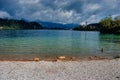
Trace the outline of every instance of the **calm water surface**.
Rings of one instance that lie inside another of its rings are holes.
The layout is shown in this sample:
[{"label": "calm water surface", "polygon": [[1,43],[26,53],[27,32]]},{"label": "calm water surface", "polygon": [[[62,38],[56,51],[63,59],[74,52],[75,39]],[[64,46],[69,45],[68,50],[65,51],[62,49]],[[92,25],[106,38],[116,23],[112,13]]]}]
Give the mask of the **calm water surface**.
[{"label": "calm water surface", "polygon": [[[6,59],[32,59],[35,57],[54,57],[62,55],[73,56],[90,56],[94,55],[103,56],[113,56],[119,54],[120,54],[120,35],[102,35],[98,32],[80,31],[76,31],[58,30],[0,30],[0,58],[1,60]],[[104,52],[102,54],[101,52],[101,48],[104,48]]]}]

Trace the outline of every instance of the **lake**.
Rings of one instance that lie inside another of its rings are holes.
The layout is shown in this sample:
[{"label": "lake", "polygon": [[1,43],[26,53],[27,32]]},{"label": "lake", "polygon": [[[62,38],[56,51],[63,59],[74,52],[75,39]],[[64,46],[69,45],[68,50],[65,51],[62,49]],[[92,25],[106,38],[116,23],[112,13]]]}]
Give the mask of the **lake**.
[{"label": "lake", "polygon": [[[100,56],[113,56],[119,54],[120,54],[120,35],[110,35],[108,34],[104,35],[94,31],[81,31],[63,30],[0,30],[0,60],[31,60],[35,57],[41,57],[39,58],[48,57],[54,57],[63,55],[68,56],[80,56],[78,57],[87,56],[91,56],[95,55]],[[103,50],[105,51],[101,52],[101,48],[105,49]]]}]

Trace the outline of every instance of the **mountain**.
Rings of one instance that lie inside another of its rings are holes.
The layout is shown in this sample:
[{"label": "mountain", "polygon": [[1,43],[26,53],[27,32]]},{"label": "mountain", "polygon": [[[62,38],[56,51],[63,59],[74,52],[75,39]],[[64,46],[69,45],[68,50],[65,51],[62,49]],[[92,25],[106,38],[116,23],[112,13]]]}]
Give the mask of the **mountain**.
[{"label": "mountain", "polygon": [[71,28],[73,28],[79,26],[79,24],[76,24],[73,23],[69,24],[64,24],[67,26]]},{"label": "mountain", "polygon": [[21,30],[26,29],[42,29],[41,23],[40,25],[38,22],[27,22],[23,20],[10,19],[6,19],[0,18],[0,29],[11,29],[9,30],[14,29],[12,30],[21,29],[19,30],[23,29]]},{"label": "mountain", "polygon": [[56,23],[43,21],[36,21],[38,22],[44,27],[42,28],[49,29],[66,29],[64,30],[72,29],[72,28],[80,25],[77,24],[71,24],[73,23],[69,24],[66,24]]},{"label": "mountain", "polygon": [[24,19],[19,20],[13,19],[4,19],[0,18],[0,29],[58,29],[59,30],[60,29],[65,30],[69,30],[77,26],[80,26],[77,24],[72,24],[74,23],[68,24],[57,23],[42,21],[39,20],[35,21],[31,21]]}]

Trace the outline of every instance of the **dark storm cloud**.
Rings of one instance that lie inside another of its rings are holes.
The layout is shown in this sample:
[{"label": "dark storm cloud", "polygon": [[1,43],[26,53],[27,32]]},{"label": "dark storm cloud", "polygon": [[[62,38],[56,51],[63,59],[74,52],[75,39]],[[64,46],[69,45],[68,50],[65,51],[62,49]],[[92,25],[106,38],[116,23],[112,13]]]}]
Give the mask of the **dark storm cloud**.
[{"label": "dark storm cloud", "polygon": [[0,0],[0,10],[9,12],[11,15],[14,15],[16,10],[21,8],[20,7],[18,4],[17,0]]},{"label": "dark storm cloud", "polygon": [[86,21],[86,19],[89,23],[94,22],[98,22],[100,19],[109,15],[114,15],[112,16],[119,15],[120,11],[120,0],[87,0],[0,0],[0,17],[4,17],[15,18],[19,19],[23,18],[31,20],[35,20],[40,19],[40,20],[56,22],[69,23],[81,23]]},{"label": "dark storm cloud", "polygon": [[78,13],[80,12],[80,14],[83,10],[84,1],[80,1],[76,0],[75,1],[73,0],[73,1],[68,3],[64,8],[64,9],[69,11],[72,10],[73,10]]}]

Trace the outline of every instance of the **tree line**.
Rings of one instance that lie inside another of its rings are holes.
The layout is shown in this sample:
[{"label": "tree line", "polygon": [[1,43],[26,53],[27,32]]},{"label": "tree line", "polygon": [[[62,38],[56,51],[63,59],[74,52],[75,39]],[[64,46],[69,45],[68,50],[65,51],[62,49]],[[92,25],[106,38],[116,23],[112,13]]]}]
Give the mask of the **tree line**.
[{"label": "tree line", "polygon": [[93,24],[85,25],[81,25],[73,28],[73,30],[86,31],[98,31],[99,30],[98,25],[98,23],[91,23]]},{"label": "tree line", "polygon": [[14,29],[12,30],[19,29],[23,29],[21,30],[28,29],[42,29],[42,26],[37,22],[28,22],[24,20],[18,20],[10,19],[6,19],[0,18],[0,29],[11,29],[9,30]]},{"label": "tree line", "polygon": [[95,23],[87,25],[81,25],[77,27],[73,28],[73,30],[87,31],[100,31],[101,33],[110,34],[120,34],[120,16],[116,16],[114,19],[110,16],[107,17],[102,19],[99,23]]},{"label": "tree line", "polygon": [[115,19],[111,19],[113,18],[110,16],[107,17],[103,19],[99,22],[99,29],[101,33],[107,33],[120,34],[120,19],[117,18],[119,17],[115,17]]}]

